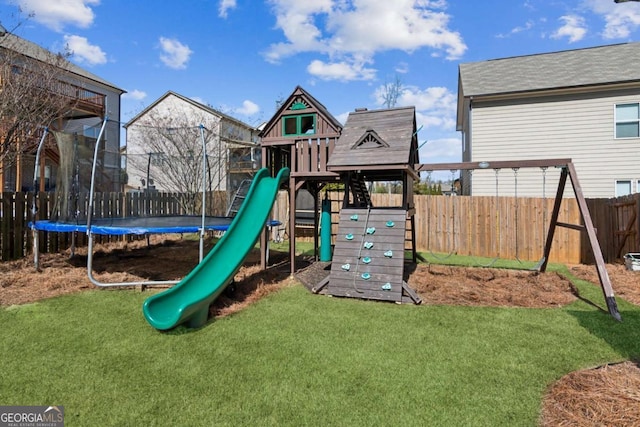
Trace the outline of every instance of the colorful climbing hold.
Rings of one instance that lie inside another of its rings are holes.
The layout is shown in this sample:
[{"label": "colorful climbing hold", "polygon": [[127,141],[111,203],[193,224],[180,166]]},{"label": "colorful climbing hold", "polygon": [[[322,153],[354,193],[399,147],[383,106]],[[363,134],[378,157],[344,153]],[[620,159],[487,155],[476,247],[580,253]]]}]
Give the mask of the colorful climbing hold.
[{"label": "colorful climbing hold", "polygon": [[361,274],[361,278],[364,280],[368,280],[372,277],[371,276],[370,274],[365,272]]},{"label": "colorful climbing hold", "polygon": [[358,215],[356,214],[352,215],[351,214],[350,220],[354,221],[358,221]]},{"label": "colorful climbing hold", "polygon": [[389,220],[390,221],[387,221],[385,225],[388,227],[394,227],[395,223],[393,221]]},{"label": "colorful climbing hold", "polygon": [[381,286],[381,289],[386,291],[390,291],[392,288],[391,284],[389,282],[385,283],[385,284]]},{"label": "colorful climbing hold", "polygon": [[346,240],[353,240],[354,237],[353,234],[348,234],[345,236]]},{"label": "colorful climbing hold", "polygon": [[374,234],[375,232],[375,227],[370,227],[366,229],[366,233],[370,235]]},{"label": "colorful climbing hold", "polygon": [[392,258],[393,254],[392,250],[387,250],[389,251],[384,252],[384,256],[390,258]]},{"label": "colorful climbing hold", "polygon": [[369,257],[364,257],[362,260],[363,263],[368,264],[371,262],[371,258]]},{"label": "colorful climbing hold", "polygon": [[373,244],[374,243],[366,241],[368,242],[365,242],[363,246],[367,249],[371,249],[373,246]]},{"label": "colorful climbing hold", "polygon": [[349,271],[350,269],[350,264],[347,263],[347,264],[342,265],[341,268],[346,271]]}]

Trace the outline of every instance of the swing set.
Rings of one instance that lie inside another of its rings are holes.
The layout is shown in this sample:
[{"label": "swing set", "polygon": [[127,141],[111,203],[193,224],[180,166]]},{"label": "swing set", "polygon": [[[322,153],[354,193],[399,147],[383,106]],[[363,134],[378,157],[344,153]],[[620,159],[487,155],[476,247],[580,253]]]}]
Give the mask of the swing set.
[{"label": "swing set", "polygon": [[[512,169],[514,178],[514,195],[518,201],[518,173],[521,168],[539,168],[542,172],[543,198],[546,202],[546,191],[547,169],[552,168],[559,168],[560,174],[557,191],[551,216],[548,220],[548,224],[542,257],[532,270],[544,272],[547,266],[556,229],[561,227],[586,232],[595,261],[599,280],[604,296],[609,314],[617,320],[621,320],[611,283],[597,238],[596,233],[576,171],[571,159],[542,159],[536,160],[478,162],[466,162],[416,165],[416,172],[427,172],[429,178],[434,171],[469,171],[471,175],[474,170],[482,170],[493,169],[495,173],[496,225],[495,245],[496,249],[495,257],[487,264],[481,266],[488,267],[494,264],[501,256],[500,246],[502,213],[500,212],[499,193],[499,174],[501,170]],[[583,225],[563,223],[558,220],[567,178],[570,179],[575,198],[577,202]],[[515,259],[521,263],[518,243],[520,227],[517,204],[514,218],[515,246]],[[456,251],[454,242],[449,253],[437,259],[446,259]],[[543,212],[543,228],[547,223],[546,208]],[[431,213],[427,211],[427,220],[430,225]],[[450,241],[455,242],[455,236],[450,232]]]}]

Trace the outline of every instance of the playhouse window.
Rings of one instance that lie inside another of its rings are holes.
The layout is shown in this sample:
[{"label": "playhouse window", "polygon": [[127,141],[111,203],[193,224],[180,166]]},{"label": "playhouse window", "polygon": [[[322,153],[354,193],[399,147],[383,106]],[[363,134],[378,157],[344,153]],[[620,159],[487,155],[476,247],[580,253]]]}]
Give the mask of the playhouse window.
[{"label": "playhouse window", "polygon": [[636,138],[640,136],[640,104],[636,103],[630,104],[617,104],[615,110],[615,138]]},{"label": "playhouse window", "polygon": [[302,135],[315,134],[316,122],[316,114],[303,114],[305,115],[288,116],[283,118],[283,136],[297,136]]}]

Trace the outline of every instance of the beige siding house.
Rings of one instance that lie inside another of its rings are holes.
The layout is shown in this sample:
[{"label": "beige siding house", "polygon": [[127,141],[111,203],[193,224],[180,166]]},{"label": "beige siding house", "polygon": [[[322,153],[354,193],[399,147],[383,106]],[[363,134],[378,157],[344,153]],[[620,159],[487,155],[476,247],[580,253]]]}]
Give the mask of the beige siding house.
[{"label": "beige siding house", "polygon": [[[608,198],[640,191],[640,42],[460,64],[459,69],[457,130],[462,132],[463,161],[523,160],[555,158],[570,158],[574,162],[585,196],[589,198]],[[555,195],[559,170],[494,170],[490,168],[462,174],[463,194],[482,195],[495,195],[497,186],[499,195],[511,195],[539,197],[545,192],[547,196]],[[572,196],[572,191],[565,191],[567,197]]]}]

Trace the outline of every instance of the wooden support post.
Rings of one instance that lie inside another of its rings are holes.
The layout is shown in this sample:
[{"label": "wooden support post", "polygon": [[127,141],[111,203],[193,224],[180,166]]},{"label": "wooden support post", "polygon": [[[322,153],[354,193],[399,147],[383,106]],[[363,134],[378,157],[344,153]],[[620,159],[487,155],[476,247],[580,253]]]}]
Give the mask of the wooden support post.
[{"label": "wooden support post", "polygon": [[558,219],[567,177],[567,168],[562,168],[555,199],[546,240],[545,245],[542,262],[540,265],[539,271],[544,272],[547,266],[554,236],[556,227],[558,223]]},{"label": "wooden support post", "polygon": [[568,171],[578,205],[588,237],[591,248],[595,259],[597,271],[601,286],[606,302],[609,313],[617,320],[622,321],[621,316],[618,310],[617,305],[611,283],[605,264],[602,252],[598,242],[596,232],[580,185],[577,176],[573,163],[569,162],[567,166]]},{"label": "wooden support post", "polygon": [[[261,270],[266,270],[267,266],[267,259],[268,243],[269,236],[267,235],[268,231],[265,227],[260,235],[260,266]],[[266,147],[261,147],[262,157],[262,167],[268,167],[268,155]],[[269,171],[272,173],[274,171]]]}]

